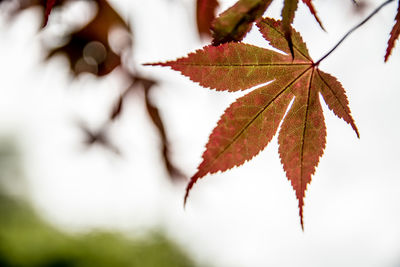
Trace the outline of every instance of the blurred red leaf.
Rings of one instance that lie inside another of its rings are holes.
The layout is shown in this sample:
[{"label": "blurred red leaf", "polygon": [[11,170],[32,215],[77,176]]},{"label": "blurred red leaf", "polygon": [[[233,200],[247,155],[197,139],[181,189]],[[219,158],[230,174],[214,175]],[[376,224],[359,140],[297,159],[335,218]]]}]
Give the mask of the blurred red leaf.
[{"label": "blurred red leaf", "polygon": [[215,18],[216,10],[219,4],[218,5],[218,0],[197,0],[197,6],[196,11],[197,23],[198,31],[201,36],[211,36],[210,28],[212,22]]},{"label": "blurred red leaf", "polygon": [[211,27],[213,39],[213,45],[217,45],[228,42],[233,41],[237,42],[242,40],[252,27],[252,23],[260,19],[269,5],[273,0],[239,0],[236,4],[231,7],[218,16],[213,22]]},{"label": "blurred red leaf", "polygon": [[58,48],[51,49],[48,54],[48,58],[58,54],[65,54],[69,60],[72,72],[76,75],[83,72],[89,72],[99,76],[103,76],[109,73],[117,67],[121,65],[121,55],[116,54],[112,49],[110,45],[109,38],[111,31],[115,28],[119,27],[130,33],[129,27],[117,12],[111,7],[107,1],[103,0],[96,0],[98,7],[98,11],[94,19],[85,26],[81,30],[74,32],[69,36],[70,40],[64,45]]}]

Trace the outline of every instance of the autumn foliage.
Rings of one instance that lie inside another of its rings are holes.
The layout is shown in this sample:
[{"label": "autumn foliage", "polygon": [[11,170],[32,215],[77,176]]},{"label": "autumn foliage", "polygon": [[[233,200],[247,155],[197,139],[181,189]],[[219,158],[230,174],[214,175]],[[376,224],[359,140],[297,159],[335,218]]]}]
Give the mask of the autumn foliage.
[{"label": "autumn foliage", "polygon": [[[94,17],[81,27],[72,27],[65,32],[60,34],[62,41],[62,45],[55,47],[49,46],[44,48],[47,60],[60,55],[65,56],[68,60],[70,72],[74,78],[83,73],[90,73],[99,79],[116,71],[122,73],[123,80],[128,82],[126,88],[111,88],[120,90],[120,96],[115,99],[113,107],[107,114],[103,124],[96,128],[89,127],[85,121],[80,119],[77,124],[84,136],[84,144],[89,147],[95,144],[101,145],[113,153],[121,155],[120,149],[114,145],[108,133],[113,124],[121,117],[129,97],[135,92],[137,96],[142,96],[146,113],[157,131],[161,142],[160,153],[166,170],[171,180],[182,180],[184,176],[177,166],[171,160],[169,141],[162,117],[157,107],[152,101],[150,95],[158,81],[146,77],[138,71],[132,68],[132,59],[126,59],[132,52],[133,34],[130,26],[118,12],[105,0],[91,0],[97,7],[97,11]],[[17,4],[15,9],[11,11],[11,19],[27,8],[42,7],[42,27],[51,26],[51,16],[55,7],[63,8],[67,4],[75,0],[15,0]],[[114,30],[119,30],[117,43],[118,49],[113,48],[110,42]]]},{"label": "autumn foliage", "polygon": [[[329,108],[338,116],[350,124],[358,136],[358,131],[351,116],[345,91],[339,82],[332,76],[318,69],[318,63],[313,62],[301,37],[295,30],[291,29],[293,43],[294,61],[290,54],[290,50],[286,41],[284,27],[281,21],[265,18],[258,22],[257,26],[264,37],[274,47],[286,53],[286,55],[270,50],[242,43],[227,43],[217,47],[207,46],[178,60],[153,65],[168,66],[206,87],[218,90],[237,91],[256,87],[255,89],[232,104],[221,117],[217,126],[211,134],[197,172],[192,177],[187,188],[186,199],[190,190],[196,181],[207,174],[226,170],[242,164],[256,155],[269,143],[283,120],[279,135],[279,154],[284,168],[299,201],[301,224],[303,225],[302,215],[304,194],[325,147],[326,131],[322,110],[319,100],[319,94],[321,94]],[[294,98],[293,103],[285,116],[286,111]]]},{"label": "autumn foliage", "polygon": [[[261,17],[273,0],[240,0],[209,23],[212,37],[212,44],[174,61],[149,64],[170,67],[188,77],[202,86],[220,91],[235,91],[253,88],[249,93],[238,99],[226,109],[210,136],[197,171],[191,178],[186,190],[185,204],[190,191],[197,180],[209,174],[227,170],[235,166],[241,165],[252,158],[265,148],[280,127],[278,142],[281,162],[298,200],[300,220],[303,229],[303,209],[305,193],[325,148],[326,138],[326,129],[319,99],[320,94],[329,108],[340,118],[349,123],[359,138],[359,133],[352,117],[345,92],[340,82],[334,77],[320,70],[319,63],[332,53],[336,46],[322,58],[315,62],[310,58],[307,48],[300,35],[291,27],[299,0],[284,0],[281,21]],[[285,53],[286,55],[240,42],[252,27],[254,21],[264,38],[274,47]],[[387,60],[400,33],[400,3],[395,24],[392,30],[385,58]],[[208,24],[201,20],[201,10],[205,12],[203,18],[212,18],[211,8],[217,8],[217,2],[211,1],[197,0],[198,6],[208,5],[209,9],[197,9],[197,21],[203,25]],[[303,0],[322,29],[324,29],[311,0]],[[372,15],[346,34],[339,44],[352,32],[367,21]],[[382,4],[375,12],[391,1]],[[204,35],[204,28],[200,33]]]},{"label": "autumn foliage", "polygon": [[[320,100],[320,95],[331,111],[350,125],[359,138],[359,133],[352,117],[344,88],[335,77],[319,69],[320,62],[328,57],[341,43],[347,37],[366,22],[382,8],[395,0],[386,0],[364,20],[353,28],[338,42],[336,46],[320,59],[315,61],[310,57],[305,43],[298,32],[292,26],[300,0],[284,0],[280,20],[263,17],[273,0],[239,0],[231,7],[217,15],[219,0],[197,0],[196,5],[197,30],[202,37],[212,37],[210,44],[184,57],[172,61],[146,64],[170,67],[204,87],[221,91],[235,92],[241,90],[249,90],[247,94],[239,98],[226,109],[210,136],[197,171],[191,178],[186,188],[185,204],[190,191],[198,179],[210,174],[230,169],[235,166],[239,166],[251,159],[266,147],[278,130],[279,156],[287,177],[295,192],[298,202],[301,225],[303,228],[303,210],[305,193],[325,148],[326,140],[326,128]],[[116,26],[121,27],[131,37],[131,27],[112,7],[106,0],[93,0],[98,6],[98,14],[84,27],[68,34],[69,41],[61,47],[51,48],[48,52],[48,58],[60,53],[68,57],[71,70],[75,76],[82,72],[92,72],[98,77],[107,75],[120,67],[130,82],[129,86],[121,93],[102,128],[95,133],[84,125],[80,126],[88,136],[88,145],[96,142],[112,147],[105,134],[106,129],[122,112],[127,94],[134,90],[141,90],[144,96],[146,109],[152,122],[158,130],[162,144],[162,153],[166,169],[171,177],[182,177],[181,172],[172,163],[169,157],[168,138],[159,111],[149,97],[149,93],[157,81],[144,77],[138,72],[127,67],[122,60],[123,53],[113,50],[109,43],[109,32]],[[43,26],[47,25],[53,8],[64,4],[67,0],[31,0],[21,1],[20,10],[33,6],[43,6]],[[243,43],[242,40],[255,24],[266,41],[280,52]],[[395,23],[391,31],[384,60],[388,61],[400,33],[400,0],[399,0]],[[311,0],[302,0],[320,27],[324,30],[323,24]],[[82,54],[92,44],[101,45],[93,48],[92,61],[88,61]],[[132,42],[126,42],[123,49],[131,51]],[[105,54],[97,59],[99,49]]]}]

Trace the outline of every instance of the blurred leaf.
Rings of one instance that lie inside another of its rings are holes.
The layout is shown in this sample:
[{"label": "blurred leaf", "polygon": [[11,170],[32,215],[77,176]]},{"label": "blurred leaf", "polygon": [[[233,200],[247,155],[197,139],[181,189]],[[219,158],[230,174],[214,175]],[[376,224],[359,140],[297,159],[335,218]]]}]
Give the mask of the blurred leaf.
[{"label": "blurred leaf", "polygon": [[42,8],[43,16],[42,14],[43,24],[42,22],[43,27],[47,25],[48,19],[49,16],[53,8],[57,6],[61,6],[65,3],[70,1],[72,0],[7,0],[9,1],[13,1],[17,4],[17,8],[13,11],[12,15],[15,15],[26,9],[28,9],[32,7],[40,7]]},{"label": "blurred leaf", "polygon": [[116,11],[104,0],[97,0],[98,7],[98,11],[94,19],[90,22],[82,29],[71,34],[67,43],[61,47],[50,50],[48,54],[48,58],[60,53],[65,54],[69,60],[72,72],[76,75],[83,72],[89,72],[99,76],[103,76],[109,73],[117,67],[121,65],[121,56],[116,54],[112,49],[109,42],[109,37],[112,30],[119,27],[130,33],[129,27]]},{"label": "blurred leaf", "polygon": [[116,119],[121,114],[123,106],[124,96],[122,95],[118,98],[117,102],[114,106],[110,116],[110,120],[112,121]]},{"label": "blurred leaf", "polygon": [[[63,38],[67,40],[64,44],[59,47],[51,48],[46,51],[47,59],[61,54],[66,56],[68,60],[70,70],[75,77],[82,73],[91,73],[99,77],[107,75],[119,67],[122,71],[131,81],[132,85],[119,96],[107,119],[102,126],[95,130],[89,128],[86,124],[79,122],[78,125],[85,135],[84,143],[88,146],[98,144],[115,153],[120,155],[120,151],[110,140],[107,133],[113,122],[121,115],[126,104],[126,96],[133,88],[139,88],[145,92],[145,107],[152,121],[159,133],[162,145],[161,152],[164,164],[171,178],[184,177],[181,173],[172,163],[170,159],[170,151],[163,121],[156,106],[149,100],[148,93],[156,82],[142,77],[129,67],[123,64],[122,54],[126,52],[131,52],[131,40],[132,34],[129,26],[119,14],[112,7],[107,0],[90,0],[90,2],[95,2],[98,6],[96,14],[94,18],[81,28],[73,31],[69,33],[65,32]],[[19,6],[16,12],[32,7],[41,6],[44,12],[45,25],[52,8],[56,6],[62,6],[71,0],[14,0],[19,2]],[[116,29],[122,29],[123,33],[121,38],[115,38],[117,42],[112,44],[116,47],[111,46],[110,38]],[[112,49],[115,48],[118,52]]]},{"label": "blurred leaf", "polygon": [[84,134],[85,136],[84,144],[87,146],[91,146],[95,144],[98,144],[118,155],[122,155],[119,149],[113,144],[111,142],[107,134],[108,124],[103,125],[99,130],[95,131],[89,128],[86,124],[79,120],[78,125],[78,126]]},{"label": "blurred leaf", "polygon": [[201,36],[211,36],[211,35],[210,29],[212,21],[216,18],[215,17],[216,10],[218,6],[219,5],[218,0],[197,0],[197,3],[196,14],[198,31]]},{"label": "blurred leaf", "polygon": [[265,11],[272,1],[273,0],[239,0],[237,3],[225,11],[216,18],[212,24],[211,30],[212,30],[213,41],[212,43],[216,46],[220,44],[232,41],[241,41],[250,30],[253,23],[261,18]]},{"label": "blurred leaf", "polygon": [[46,0],[45,16],[44,21],[43,27],[45,27],[47,25],[49,16],[54,5],[55,5],[56,1],[57,0]]}]

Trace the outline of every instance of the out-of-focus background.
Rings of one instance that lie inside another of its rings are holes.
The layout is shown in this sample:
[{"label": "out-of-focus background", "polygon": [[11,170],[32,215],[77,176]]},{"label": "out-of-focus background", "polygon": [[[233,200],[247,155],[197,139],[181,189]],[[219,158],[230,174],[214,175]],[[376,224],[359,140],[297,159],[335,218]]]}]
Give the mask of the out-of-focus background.
[{"label": "out-of-focus background", "polygon": [[[217,267],[272,266],[400,266],[400,155],[399,84],[400,50],[397,44],[388,63],[382,61],[397,9],[396,2],[390,4],[344,42],[320,67],[337,78],[347,91],[353,116],[362,136],[359,140],[347,124],[337,118],[324,106],[324,112],[328,133],[326,149],[306,194],[304,217],[305,231],[301,230],[295,196],[279,161],[276,137],[254,160],[227,172],[207,176],[196,184],[184,210],[183,198],[186,181],[196,170],[209,135],[225,108],[244,92],[235,93],[217,92],[203,88],[167,68],[142,66],[143,63],[164,61],[181,57],[208,43],[197,36],[195,20],[195,0],[107,1],[120,18],[110,15],[121,26],[108,46],[85,50],[82,61],[71,48],[85,48],[88,44],[86,37],[102,39],[91,31],[80,31],[105,5],[96,6],[89,1],[75,1],[55,8],[45,29],[41,30],[43,10],[36,5],[13,13],[15,0],[3,0],[0,14],[0,266],[213,266]],[[314,3],[327,32],[323,32],[303,4],[299,4],[294,26],[302,35],[314,60],[320,58],[352,27],[372,11],[381,1],[367,0],[357,9],[350,0],[330,1],[319,0]],[[254,27],[244,41],[258,46],[269,47]],[[279,19],[282,1],[275,1],[265,14]],[[130,47],[134,49],[122,53],[122,64],[109,48]],[[54,46],[62,46],[69,56],[56,55],[46,59]],[[220,11],[232,5],[234,1],[221,0]],[[126,31],[133,33],[132,42],[126,35]]]}]

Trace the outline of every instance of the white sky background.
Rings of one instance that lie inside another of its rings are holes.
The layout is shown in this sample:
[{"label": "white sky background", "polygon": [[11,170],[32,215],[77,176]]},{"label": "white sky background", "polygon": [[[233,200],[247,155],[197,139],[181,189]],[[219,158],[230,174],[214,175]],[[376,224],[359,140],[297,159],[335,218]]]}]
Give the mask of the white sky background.
[{"label": "white sky background", "polygon": [[[400,266],[400,140],[400,125],[398,105],[400,78],[400,44],[395,48],[388,63],[382,62],[397,6],[394,1],[350,37],[329,57],[321,64],[320,68],[338,78],[346,89],[353,115],[361,135],[359,141],[350,126],[336,117],[323,105],[328,134],[326,149],[306,194],[304,217],[305,232],[301,231],[298,215],[297,200],[279,161],[276,136],[262,153],[246,164],[222,174],[210,175],[199,181],[192,191],[185,212],[182,205],[185,184],[171,185],[166,178],[158,151],[158,137],[145,112],[140,94],[131,97],[122,116],[113,128],[111,138],[123,150],[124,158],[117,157],[97,146],[85,152],[80,145],[83,137],[73,122],[79,117],[95,127],[102,123],[123,86],[116,73],[102,80],[85,75],[71,84],[65,66],[66,60],[60,57],[41,65],[41,41],[51,30],[38,34],[39,21],[35,10],[29,10],[8,25],[2,16],[0,26],[0,136],[13,135],[22,146],[26,173],[35,205],[48,219],[71,230],[83,230],[92,227],[102,227],[132,231],[158,227],[164,229],[200,262],[222,267],[267,266]],[[162,67],[142,67],[139,63],[163,61],[180,57],[202,46],[194,29],[194,3],[190,0],[158,0],[136,1],[111,1],[116,9],[132,21],[135,35],[135,59],[141,72],[163,81],[154,92],[154,100],[160,107],[174,151],[174,160],[188,176],[195,172],[209,135],[225,108],[242,93],[217,92],[202,88],[177,72]],[[317,59],[329,50],[345,32],[367,15],[380,1],[371,0],[365,14],[353,14],[351,0],[332,1],[320,0],[314,2],[328,33],[323,32],[303,4],[299,7],[294,25],[307,43],[311,55]],[[267,45],[255,28],[244,41],[260,46]],[[279,19],[281,1],[276,1],[266,14]],[[50,23],[62,23],[68,16],[52,16]],[[223,10],[233,2],[221,0]],[[82,8],[70,10],[79,13]]]}]

